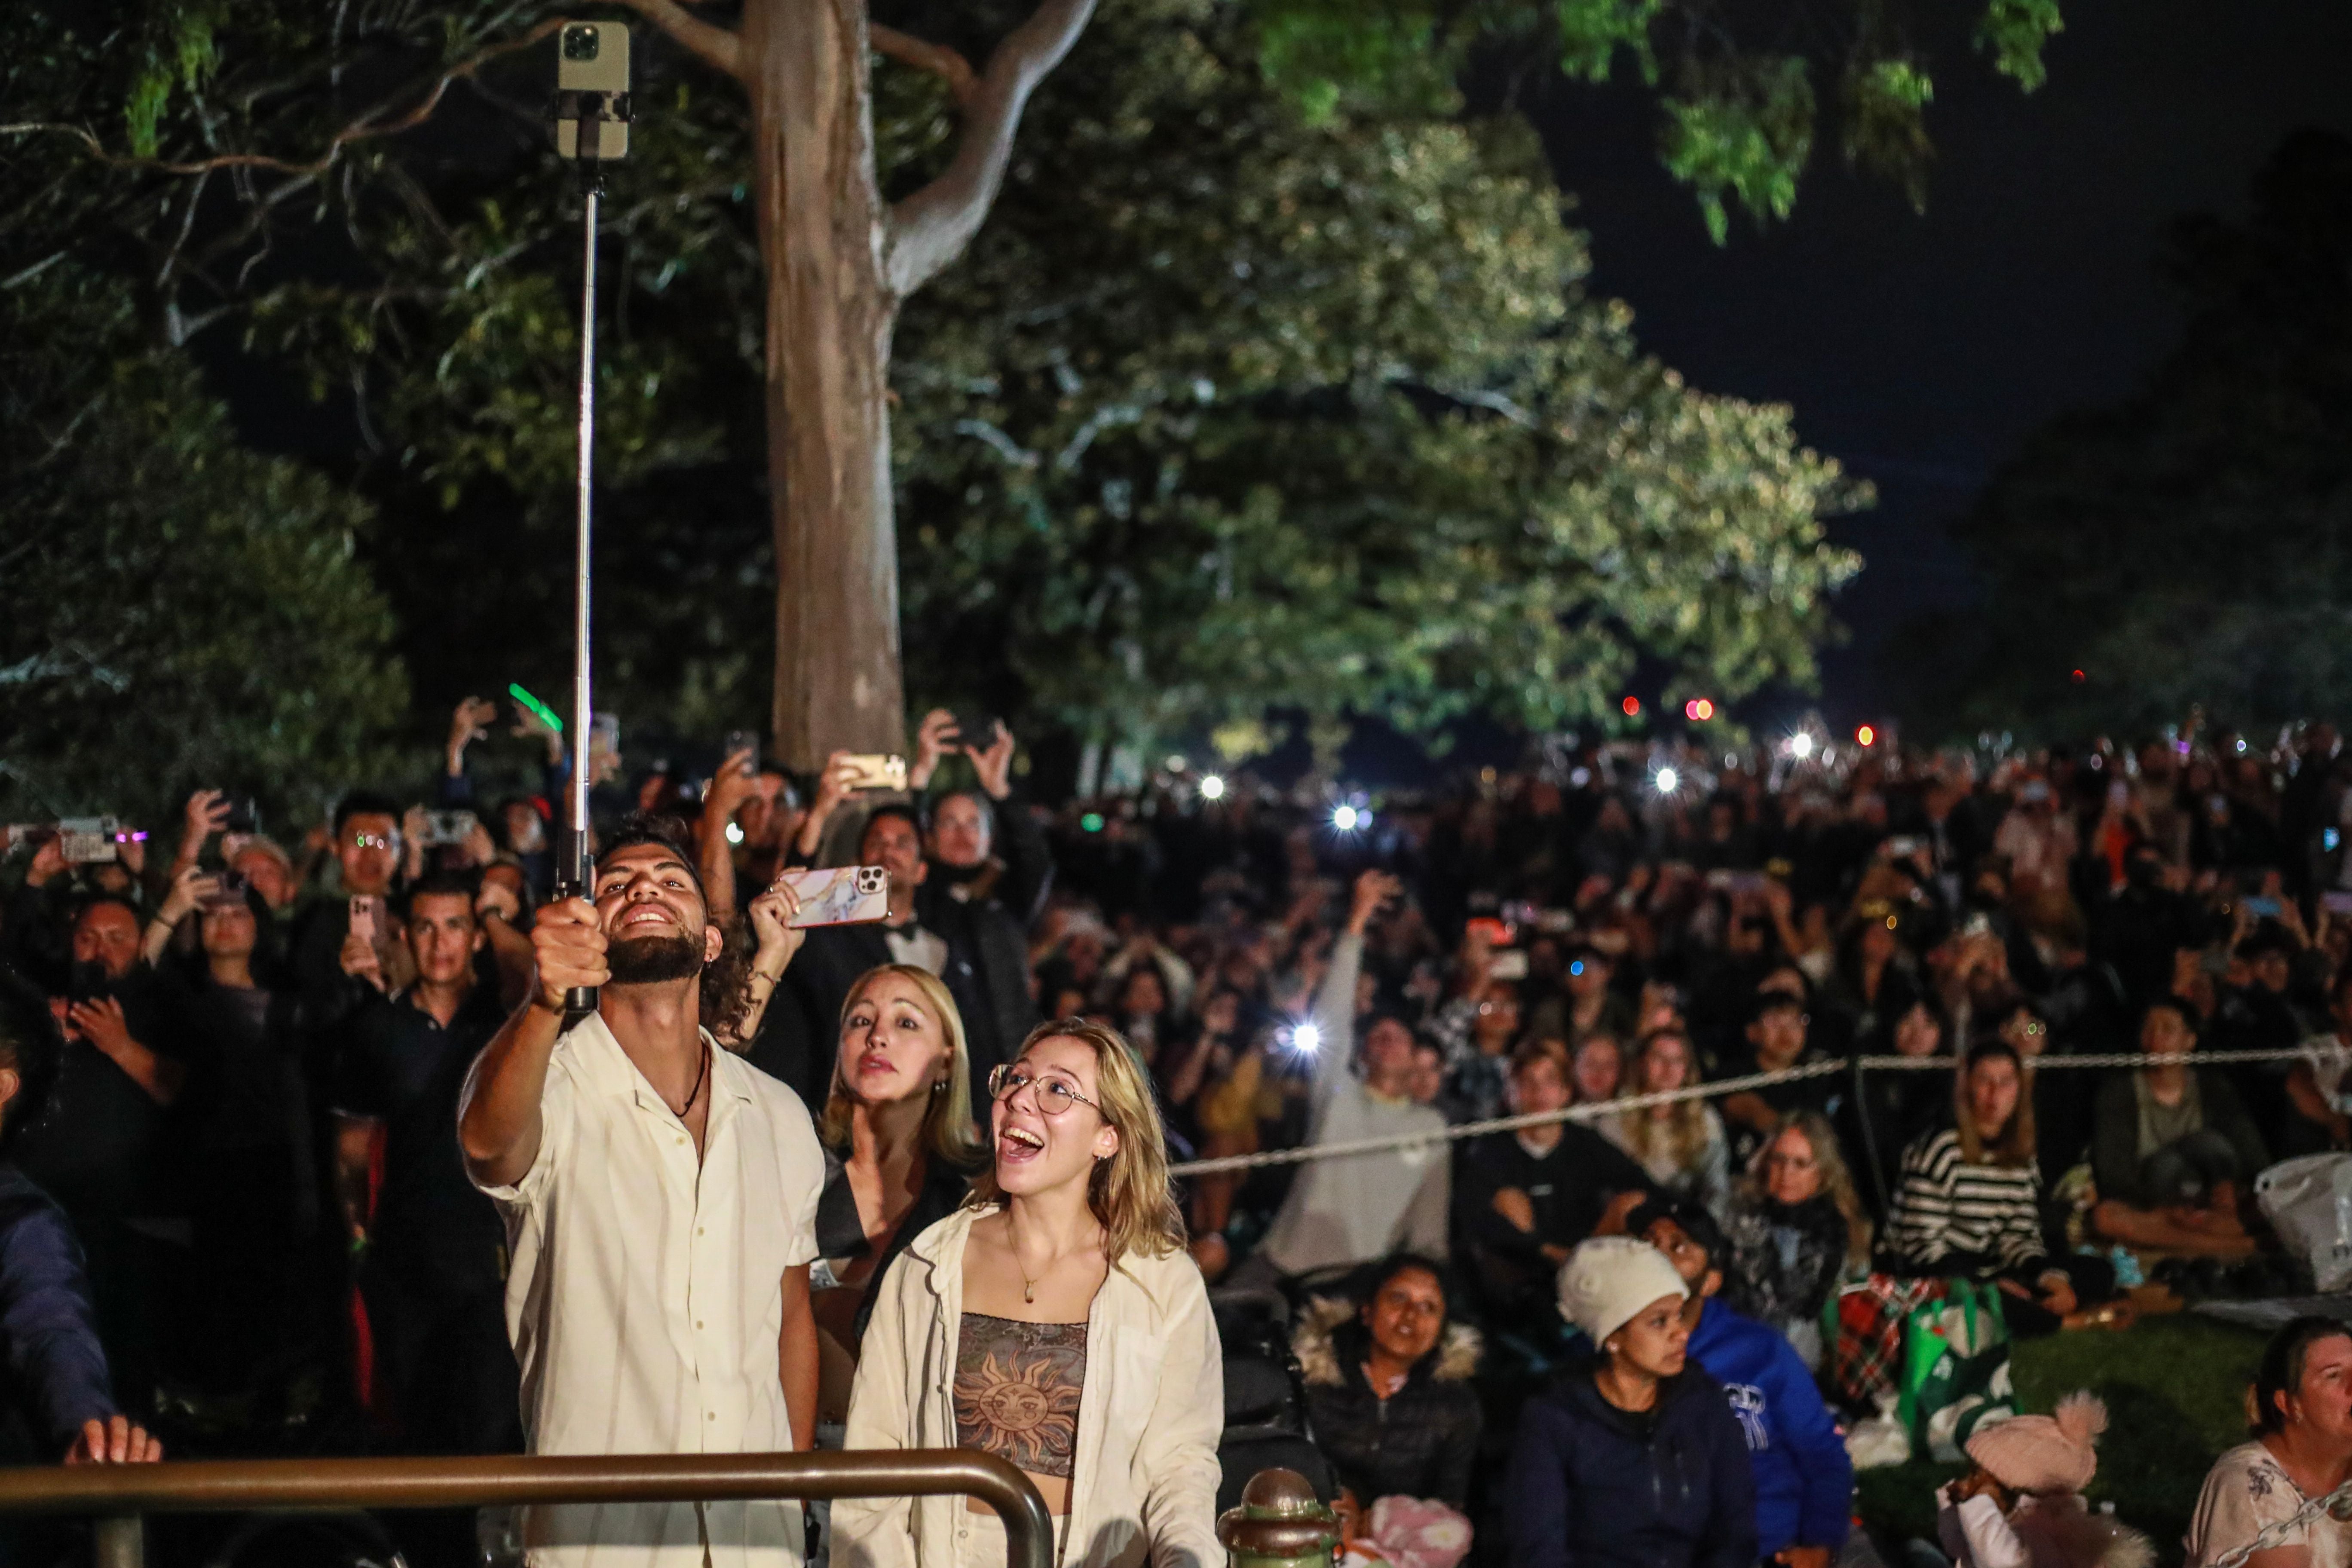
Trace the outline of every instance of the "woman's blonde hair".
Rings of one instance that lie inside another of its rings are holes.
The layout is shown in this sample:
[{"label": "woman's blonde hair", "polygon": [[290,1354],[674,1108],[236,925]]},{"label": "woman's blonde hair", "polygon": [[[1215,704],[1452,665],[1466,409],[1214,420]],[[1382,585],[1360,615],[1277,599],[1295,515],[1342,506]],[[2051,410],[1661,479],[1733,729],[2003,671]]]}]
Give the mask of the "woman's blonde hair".
[{"label": "woman's blonde hair", "polygon": [[[1670,1103],[1662,1118],[1644,1109],[1620,1113],[1617,1123],[1630,1152],[1643,1163],[1664,1152],[1678,1170],[1696,1168],[1713,1135],[1705,1100],[1694,1098]],[[1672,1039],[1682,1045],[1686,1070],[1685,1089],[1703,1081],[1696,1056],[1685,1033],[1676,1027],[1659,1027],[1643,1036],[1621,1077],[1620,1094],[1638,1095],[1651,1092],[1645,1076],[1647,1060],[1660,1040]]]},{"label": "woman's blonde hair", "polygon": [[930,1090],[919,1139],[929,1153],[957,1167],[969,1167],[980,1160],[983,1144],[971,1116],[971,1075],[964,1027],[957,1005],[943,981],[929,972],[911,965],[892,963],[877,966],[861,974],[849,989],[837,1021],[831,1086],[819,1129],[827,1145],[845,1152],[849,1146],[855,1095],[842,1073],[839,1038],[852,1011],[876,981],[896,977],[914,986],[938,1021],[950,1048],[947,1078]]},{"label": "woman's blonde hair", "polygon": [[1739,1190],[1741,1198],[1758,1205],[1767,1201],[1766,1163],[1772,1147],[1783,1134],[1793,1130],[1807,1139],[1821,1176],[1822,1189],[1847,1226],[1847,1262],[1865,1265],[1870,1258],[1874,1228],[1862,1202],[1835,1133],[1829,1121],[1818,1111],[1801,1109],[1787,1112],[1750,1159]]},{"label": "woman's blonde hair", "polygon": [[[1156,1258],[1184,1247],[1186,1234],[1170,1175],[1166,1143],[1152,1089],[1132,1048],[1117,1030],[1090,1019],[1066,1019],[1043,1024],[1032,1031],[1010,1058],[1016,1063],[1039,1043],[1053,1038],[1071,1038],[1092,1047],[1097,1062],[1096,1099],[1101,1116],[1119,1134],[1117,1152],[1094,1163],[1087,1187],[1088,1206],[1104,1231],[1105,1255],[1114,1266],[1131,1251]],[[974,1176],[969,1205],[984,1206],[1005,1202],[992,1163]]]}]

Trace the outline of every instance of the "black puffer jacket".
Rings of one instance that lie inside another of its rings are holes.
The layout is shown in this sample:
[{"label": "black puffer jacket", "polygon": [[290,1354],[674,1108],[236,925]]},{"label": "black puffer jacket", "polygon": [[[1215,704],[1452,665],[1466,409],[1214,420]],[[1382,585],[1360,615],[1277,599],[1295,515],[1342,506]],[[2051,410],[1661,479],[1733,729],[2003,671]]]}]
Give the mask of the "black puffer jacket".
[{"label": "black puffer jacket", "polygon": [[1481,1406],[1469,1381],[1476,1366],[1482,1344],[1476,1331],[1463,1323],[1449,1324],[1435,1349],[1413,1367],[1403,1387],[1385,1401],[1374,1394],[1362,1373],[1370,1339],[1351,1302],[1318,1298],[1306,1304],[1291,1342],[1304,1375],[1310,1434],[1342,1484],[1367,1508],[1378,1498],[1399,1495],[1442,1501],[1465,1510],[1482,1426]]}]

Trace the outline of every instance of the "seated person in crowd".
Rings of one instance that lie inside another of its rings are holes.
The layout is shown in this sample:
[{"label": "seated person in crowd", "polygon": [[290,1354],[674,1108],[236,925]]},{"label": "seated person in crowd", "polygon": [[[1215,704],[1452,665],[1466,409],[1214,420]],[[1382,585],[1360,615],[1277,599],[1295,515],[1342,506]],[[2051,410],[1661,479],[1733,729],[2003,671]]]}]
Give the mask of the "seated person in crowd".
[{"label": "seated person in crowd", "polygon": [[1454,999],[1439,1013],[1427,1032],[1444,1047],[1448,1099],[1460,1107],[1465,1120],[1484,1120],[1499,1114],[1507,1095],[1507,1064],[1522,1022],[1519,988],[1509,981],[1489,977],[1476,994]]},{"label": "seated person in crowd", "polygon": [[1351,1535],[1361,1533],[1360,1519],[1380,1498],[1397,1496],[1442,1501],[1458,1511],[1466,1509],[1482,1424],[1481,1405],[1471,1381],[1480,1359],[1480,1336],[1465,1323],[1449,1321],[1448,1293],[1438,1264],[1403,1254],[1378,1265],[1360,1302],[1318,1298],[1306,1304],[1291,1341],[1304,1377],[1308,1421],[1317,1446],[1330,1461],[1342,1490],[1339,1510]]},{"label": "seated person in crowd", "polygon": [[1809,1368],[1819,1369],[1822,1357],[1822,1312],[1843,1277],[1868,1271],[1873,1231],[1830,1123],[1815,1111],[1791,1111],[1753,1161],[1730,1204],[1724,1226],[1728,1245],[1726,1299],[1734,1309],[1780,1331]]},{"label": "seated person in crowd", "polygon": [[1506,1483],[1508,1563],[1521,1568],[1749,1568],[1759,1558],[1754,1481],[1747,1440],[1723,1387],[1688,1354],[1690,1327],[1684,1312],[1690,1290],[1665,1256],[1645,1242],[1620,1235],[1581,1243],[1559,1276],[1559,1311],[1594,1348],[1523,1407]]},{"label": "seated person in crowd", "polygon": [[1618,1098],[1625,1092],[1624,1055],[1617,1037],[1612,1033],[1596,1031],[1579,1037],[1570,1053],[1570,1084],[1577,1104],[1601,1104]]},{"label": "seated person in crowd", "polygon": [[[1743,1166],[1765,1140],[1773,1135],[1784,1115],[1795,1110],[1809,1110],[1833,1115],[1839,1100],[1840,1079],[1827,1074],[1741,1091],[1725,1098],[1720,1109],[1732,1134],[1732,1160]],[[1751,1057],[1742,1072],[1774,1073],[1818,1061],[1822,1055],[1809,1044],[1810,1019],[1802,995],[1787,989],[1759,989],[1751,1004],[1745,1035]]]},{"label": "seated person in crowd", "polygon": [[[1704,1100],[1691,1099],[1622,1112],[1601,1122],[1601,1132],[1640,1163],[1657,1189],[1677,1197],[1695,1199],[1714,1213],[1721,1213],[1729,1190],[1729,1152],[1724,1125],[1717,1110]],[[1696,1084],[1699,1076],[1689,1040],[1679,1028],[1654,1029],[1643,1039],[1634,1058],[1625,1092],[1636,1096],[1676,1091]]]},{"label": "seated person in crowd", "polygon": [[[1479,1139],[1465,1157],[1455,1208],[1455,1232],[1489,1310],[1512,1327],[1548,1335],[1555,1329],[1554,1274],[1576,1245],[1593,1234],[1621,1230],[1623,1213],[1650,1194],[1651,1183],[1640,1165],[1584,1123],[1562,1121],[1538,1124]],[[1535,1115],[1565,1110],[1570,1102],[1566,1053],[1557,1041],[1538,1041],[1522,1047],[1512,1060],[1509,1101],[1512,1115]]]},{"label": "seated person in crowd", "polygon": [[2035,1160],[2032,1107],[2020,1058],[2012,1047],[1993,1038],[1973,1047],[1958,1077],[1951,1125],[1915,1143],[1906,1155],[1902,1182],[1885,1233],[1886,1261],[1892,1271],[1909,1276],[1969,1275],[1996,1281],[2005,1295],[2009,1326],[2020,1338],[2054,1331],[2069,1315],[2104,1301],[2113,1290],[2113,1268],[2102,1258],[2049,1247],[2041,1225],[2042,1182]]},{"label": "seated person in crowd", "polygon": [[2346,1080],[2352,1068],[2352,964],[2339,971],[2328,991],[2330,1032],[2313,1036],[2304,1042],[2305,1060],[2297,1063],[2289,1073],[2285,1088],[2291,1110],[2281,1137],[2281,1154],[2289,1156],[2352,1148],[2352,1087]]},{"label": "seated person in crowd", "polygon": [[[2192,1071],[2182,1062],[2171,1062],[2110,1076],[2098,1090],[2095,1113],[2094,1172],[2100,1201],[2092,1217],[2098,1233],[2111,1240],[2180,1253],[2237,1257],[2254,1250],[2238,1207],[2254,1177],[2268,1162],[2262,1138],[2228,1080],[2216,1072]],[[2139,1038],[2142,1051],[2154,1057],[2192,1052],[2198,1042],[2196,1023],[2187,1005],[2168,996],[2152,1003],[2144,1014]]]},{"label": "seated person in crowd", "polygon": [[[2250,1546],[2265,1531],[2289,1522],[2352,1478],[2352,1327],[2332,1317],[2307,1316],[2293,1319],[2273,1334],[2263,1352],[2252,1390],[2253,1439],[2221,1455],[2200,1491],[2185,1542],[2185,1568],[2208,1568]],[[2352,1561],[2352,1525],[2325,1508],[2296,1522],[2249,1560],[2252,1568],[2326,1568]]]},{"label": "seated person in crowd", "polygon": [[[1874,1184],[1873,1207],[1883,1209],[1900,1181],[1902,1155],[1914,1142],[1937,1129],[1948,1112],[1952,1089],[1947,1073],[1922,1069],[1866,1072],[1841,1125],[1856,1161],[1864,1161],[1875,1152],[1876,1168],[1865,1163],[1859,1167]],[[1916,1000],[1862,1046],[1865,1054],[1926,1058],[1944,1054],[1948,1044],[1947,1021],[1929,1000]]]},{"label": "seated person in crowd", "polygon": [[1586,940],[1572,941],[1563,952],[1567,1005],[1563,1019],[1571,1041],[1580,1043],[1589,1035],[1602,1034],[1621,1040],[1633,1036],[1638,1023],[1632,1000],[1611,986],[1617,962],[1611,954]]},{"label": "seated person in crowd", "polygon": [[1664,1254],[1692,1293],[1685,1315],[1691,1325],[1688,1353],[1706,1373],[1722,1384],[1748,1443],[1753,1476],[1759,1555],[1797,1568],[1824,1568],[1846,1541],[1853,1500],[1853,1471],[1836,1417],[1826,1408],[1807,1368],[1786,1339],[1769,1326],[1735,1311],[1719,1299],[1731,1253],[1706,1209],[1687,1202],[1654,1201],[1635,1209],[1627,1220],[1629,1233],[1643,1237]]},{"label": "seated person in crowd", "polygon": [[[1258,1251],[1237,1270],[1234,1283],[1256,1283],[1337,1265],[1364,1263],[1403,1247],[1429,1256],[1445,1255],[1449,1163],[1445,1144],[1437,1142],[1408,1148],[1304,1163]],[[1416,1080],[1428,1076],[1416,1064],[1414,1036],[1401,1017],[1375,1013],[1364,1030],[1359,1072],[1354,1002],[1366,931],[1373,917],[1401,889],[1396,878],[1374,869],[1358,877],[1345,931],[1336,942],[1312,1012],[1316,1029],[1308,1145],[1412,1134],[1442,1133],[1446,1124],[1443,1113],[1413,1098]]]}]

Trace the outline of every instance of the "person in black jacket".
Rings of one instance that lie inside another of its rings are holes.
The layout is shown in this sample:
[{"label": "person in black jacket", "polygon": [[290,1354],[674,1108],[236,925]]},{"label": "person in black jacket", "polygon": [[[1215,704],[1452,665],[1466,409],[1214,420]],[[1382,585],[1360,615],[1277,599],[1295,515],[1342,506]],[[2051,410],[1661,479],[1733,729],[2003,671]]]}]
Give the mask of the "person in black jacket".
[{"label": "person in black jacket", "polygon": [[1307,1415],[1314,1442],[1330,1462],[1346,1497],[1342,1511],[1367,1510],[1382,1496],[1436,1500],[1465,1510],[1482,1426],[1481,1405],[1471,1382],[1482,1350],[1479,1336],[1468,1324],[1448,1321],[1448,1297],[1438,1265],[1406,1253],[1375,1267],[1360,1301],[1316,1298],[1304,1308],[1291,1342],[1304,1377]]},{"label": "person in black jacket", "polygon": [[[1493,1321],[1521,1329],[1551,1330],[1553,1274],[1577,1244],[1653,1194],[1654,1185],[1641,1167],[1610,1141],[1582,1123],[1561,1121],[1490,1135],[1475,1144],[1465,1158],[1454,1188],[1452,1234],[1483,1295]],[[1558,1042],[1538,1041],[1523,1046],[1512,1059],[1508,1100],[1513,1115],[1561,1111],[1572,1099],[1566,1052]]]},{"label": "person in black jacket", "polygon": [[1614,1236],[1582,1243],[1560,1274],[1560,1312],[1600,1350],[1570,1368],[1523,1409],[1506,1487],[1508,1561],[1519,1568],[1752,1568],[1759,1550],[1748,1448],[1722,1385],[1688,1360],[1685,1283],[1666,1258],[1646,1243]]},{"label": "person in black jacket", "polygon": [[974,1120],[984,1119],[985,1102],[983,1059],[992,1068],[1005,1050],[983,992],[966,908],[958,904],[945,910],[918,898],[930,870],[920,851],[920,823],[911,807],[889,802],[870,812],[860,842],[857,863],[882,866],[889,876],[888,911],[881,923],[814,928],[776,987],[747,1053],[751,1064],[793,1088],[808,1105],[822,1107],[829,1098],[843,1007],[861,977],[877,967],[902,963],[939,975],[966,1026]]}]

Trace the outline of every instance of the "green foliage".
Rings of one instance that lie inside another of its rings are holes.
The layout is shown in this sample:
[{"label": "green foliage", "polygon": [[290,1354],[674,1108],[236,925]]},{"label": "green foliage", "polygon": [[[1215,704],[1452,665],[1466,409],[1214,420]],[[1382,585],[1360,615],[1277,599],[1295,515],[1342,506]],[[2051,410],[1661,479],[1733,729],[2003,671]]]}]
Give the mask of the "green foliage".
[{"label": "green foliage", "polygon": [[1912,638],[1922,709],[1969,729],[1985,723],[2046,736],[2152,729],[2200,702],[2235,723],[2266,722],[2352,709],[2352,643],[2344,635],[2352,593],[2352,496],[2342,458],[2352,440],[2352,293],[2340,260],[2352,245],[2352,141],[2309,131],[2293,135],[2257,178],[2252,215],[2241,225],[2203,217],[2176,226],[2167,266],[2189,310],[2182,344],[2135,397],[2114,408],[2064,417],[2035,437],[1956,531],[1990,585],[1982,611],[1923,626]]},{"label": "green foliage", "polygon": [[[1916,207],[1924,207],[1931,145],[1924,110],[1933,100],[1929,68],[1900,26],[1900,13],[1878,0],[1734,5],[1725,0],[1476,0],[1440,6],[1407,0],[1356,5],[1342,0],[1246,0],[1268,46],[1261,57],[1269,79],[1319,120],[1343,105],[1387,102],[1400,83],[1458,72],[1479,58],[1555,58],[1568,79],[1598,85],[1611,80],[1621,50],[1631,53],[1646,85],[1658,87],[1664,61],[1675,85],[1660,98],[1660,160],[1694,192],[1705,226],[1718,245],[1729,237],[1727,203],[1734,200],[1760,225],[1788,217],[1818,129],[1817,79],[1838,84],[1842,118],[1839,138],[1850,163],[1900,185]],[[2030,92],[2044,80],[2043,45],[2063,26],[2059,0],[1987,0],[1974,36],[1997,69]]]},{"label": "green foliage", "polygon": [[1302,127],[1256,73],[1230,16],[1188,0],[1129,6],[1081,43],[1063,88],[1041,101],[1005,193],[971,255],[909,305],[900,331],[898,452],[910,689],[1024,709],[1094,733],[1192,733],[1282,703],[1318,717],[1363,709],[1423,731],[1473,707],[1535,725],[1598,716],[1643,653],[1738,693],[1774,677],[1810,678],[1811,643],[1827,630],[1826,594],[1854,564],[1822,541],[1818,515],[1860,500],[1830,464],[1796,446],[1785,412],[1698,395],[1635,349],[1623,307],[1586,301],[1573,286],[1586,264],[1528,139],[1496,128],[1348,112]]},{"label": "green foliage", "polygon": [[1668,118],[1661,152],[1667,168],[1695,190],[1710,235],[1719,246],[1727,240],[1727,219],[1722,198],[1730,190],[1760,223],[1766,216],[1785,219],[1793,208],[1798,175],[1810,154],[1816,102],[1804,61],[1797,57],[1735,60],[1695,68],[1686,93],[1664,100]]},{"label": "green foliage", "polygon": [[1901,184],[1916,211],[1925,212],[1927,195],[1926,175],[1933,147],[1925,125],[1925,107],[1933,100],[1933,82],[1927,73],[1911,61],[1885,58],[1849,70],[1845,82],[1846,105],[1844,150],[1849,162]]},{"label": "green foliage", "polygon": [[2047,79],[2042,52],[2048,38],[2063,29],[2058,0],[1990,0],[1976,34],[1979,47],[1991,50],[1997,70],[2018,82],[2021,89],[2031,93]]},{"label": "green foliage", "polygon": [[1664,6],[1664,0],[1557,0],[1554,19],[1559,37],[1561,70],[1570,77],[1598,84],[1610,79],[1620,47],[1633,52],[1644,82],[1654,86],[1658,79],[1656,58],[1650,40],[1650,28]]},{"label": "green foliage", "polygon": [[1268,76],[1290,84],[1297,105],[1309,123],[1322,123],[1338,109],[1344,92],[1352,89],[1360,100],[1435,110],[1451,102],[1454,93],[1431,52],[1436,19],[1421,0],[1299,0],[1267,16],[1259,33],[1258,59]]},{"label": "green foliage", "polygon": [[124,116],[130,149],[138,157],[152,157],[156,153],[161,119],[175,87],[192,94],[199,90],[217,65],[216,24],[224,6],[215,0],[208,4],[163,6],[148,19],[149,40],[142,67],[129,93]]},{"label": "green foliage", "polygon": [[[1131,0],[1104,11],[1032,106],[1001,201],[972,255],[909,303],[898,337],[895,415],[908,687],[921,698],[970,696],[1018,721],[1141,737],[1297,706],[1320,722],[1357,707],[1425,729],[1474,707],[1538,724],[1596,713],[1635,658],[1653,658],[1726,695],[1811,674],[1830,591],[1855,564],[1822,540],[1820,517],[1867,496],[1794,440],[1787,410],[1702,396],[1637,351],[1624,308],[1582,297],[1583,253],[1526,132],[1458,116],[1423,11],[1328,7],[1278,38],[1207,0]],[[359,551],[394,611],[402,658],[426,703],[514,680],[554,687],[566,644],[578,212],[539,128],[507,109],[536,95],[544,61],[517,57],[444,102],[431,142],[469,149],[453,163],[401,137],[353,143],[331,180],[295,179],[272,237],[224,236],[174,287],[192,295],[260,255],[249,287],[219,294],[245,344],[358,428],[356,484],[378,513]],[[600,682],[630,732],[713,733],[766,710],[773,566],[765,510],[761,286],[741,97],[642,30],[634,156],[607,181],[599,429]],[[286,3],[238,9],[200,102],[174,92],[158,131],[167,155],[206,145],[208,114],[251,144],[309,151],[333,132],[329,71],[358,69],[312,9]],[[123,172],[89,205],[31,221],[55,169],[26,173],[0,240],[111,227],[155,255],[175,254],[178,187]],[[903,192],[938,167],[955,134],[952,109],[934,78],[887,65],[876,74],[876,139],[885,191]],[[395,58],[447,63],[537,14],[477,3],[409,19]],[[1280,70],[1391,71],[1390,91],[1334,94],[1318,121],[1267,77]],[[128,91],[94,51],[88,97]],[[255,90],[267,68],[307,86],[273,98]]]},{"label": "green foliage", "polygon": [[0,810],[11,820],[105,810],[157,823],[196,784],[235,785],[310,821],[328,795],[381,762],[377,742],[406,707],[406,680],[388,648],[392,618],[353,554],[367,509],[295,465],[247,452],[182,355],[148,347],[123,289],[62,265],[0,294],[0,337],[11,344],[10,374],[0,384]]}]

